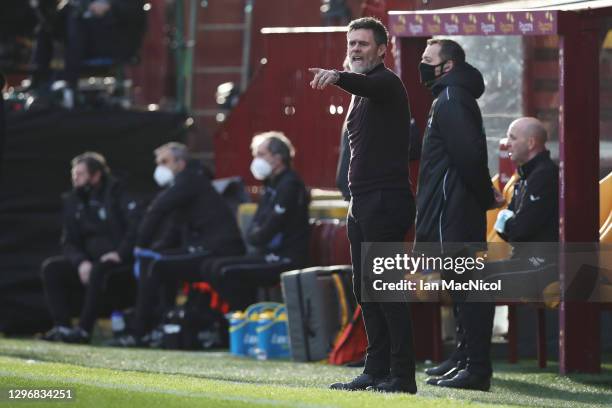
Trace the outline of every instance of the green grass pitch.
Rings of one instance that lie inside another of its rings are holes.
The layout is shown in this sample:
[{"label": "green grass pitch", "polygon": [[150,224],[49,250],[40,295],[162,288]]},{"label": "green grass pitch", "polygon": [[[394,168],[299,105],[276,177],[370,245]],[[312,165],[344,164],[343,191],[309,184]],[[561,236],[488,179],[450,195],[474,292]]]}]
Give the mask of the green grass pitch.
[{"label": "green grass pitch", "polygon": [[431,407],[532,406],[557,408],[566,407],[612,407],[612,364],[605,364],[601,375],[584,375],[558,376],[556,364],[545,370],[539,370],[531,360],[517,365],[495,362],[495,373],[491,392],[440,389],[423,384],[425,376],[422,372],[423,366],[418,367],[419,392],[416,396],[404,395],[386,395],[367,392],[343,392],[327,390],[328,383],[349,379],[359,373],[361,369],[330,366],[322,363],[296,363],[285,361],[258,361],[233,357],[223,352],[188,352],[135,349],[117,349],[88,346],[53,344],[32,340],[0,339],[0,388],[6,393],[7,388],[69,388],[75,391],[75,400],[71,402],[33,402],[0,400],[0,407],[130,407],[283,407],[316,408],[338,407],[355,408]]}]

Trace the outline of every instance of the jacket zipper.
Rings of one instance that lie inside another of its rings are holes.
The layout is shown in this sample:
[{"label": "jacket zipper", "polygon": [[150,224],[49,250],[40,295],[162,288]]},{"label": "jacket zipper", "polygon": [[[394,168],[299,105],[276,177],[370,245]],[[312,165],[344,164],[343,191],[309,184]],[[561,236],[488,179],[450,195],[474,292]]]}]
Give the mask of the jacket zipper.
[{"label": "jacket zipper", "polygon": [[442,225],[442,220],[444,212],[445,205],[447,197],[446,196],[446,181],[448,173],[448,169],[447,169],[444,176],[443,183],[443,196],[444,200],[443,202],[443,206],[440,212],[439,221],[439,238],[441,246],[442,252],[444,252],[443,242]]}]

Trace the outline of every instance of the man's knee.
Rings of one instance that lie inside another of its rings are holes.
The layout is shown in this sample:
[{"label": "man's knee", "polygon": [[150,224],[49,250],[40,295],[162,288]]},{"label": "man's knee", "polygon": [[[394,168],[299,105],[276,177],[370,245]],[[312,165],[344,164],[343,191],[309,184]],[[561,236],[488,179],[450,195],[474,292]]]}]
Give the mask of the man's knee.
[{"label": "man's knee", "polygon": [[90,281],[103,280],[110,272],[118,267],[118,263],[108,262],[97,262],[93,264],[90,275]]},{"label": "man's knee", "polygon": [[228,264],[228,260],[225,258],[214,258],[214,257],[206,260],[201,264],[200,268],[200,272],[203,279],[211,283],[214,283],[219,281],[224,271],[224,267]]},{"label": "man's knee", "polygon": [[46,258],[43,262],[41,266],[41,277],[44,281],[48,280],[51,276],[56,276],[64,270],[68,264],[64,258],[55,256],[57,257]]},{"label": "man's knee", "polygon": [[171,267],[172,261],[164,260],[151,260],[147,267],[146,272],[148,280],[163,281],[169,281],[173,280],[174,274],[167,272],[173,268]]}]

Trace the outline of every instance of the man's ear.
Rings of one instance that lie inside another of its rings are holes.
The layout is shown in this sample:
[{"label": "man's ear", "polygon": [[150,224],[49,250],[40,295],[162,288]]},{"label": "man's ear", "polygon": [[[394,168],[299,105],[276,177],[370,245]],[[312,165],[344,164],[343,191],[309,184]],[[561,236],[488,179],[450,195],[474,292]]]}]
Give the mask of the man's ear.
[{"label": "man's ear", "polygon": [[454,61],[452,60],[448,60],[444,65],[442,68],[443,68],[443,73],[447,73],[448,72],[454,68]]},{"label": "man's ear", "polygon": [[102,172],[98,170],[91,175],[91,183],[95,185],[98,185],[101,181],[102,176]]},{"label": "man's ear", "polygon": [[527,139],[527,145],[530,151],[534,149],[536,144],[536,140],[535,137],[531,136],[530,135]]},{"label": "man's ear", "polygon": [[273,168],[274,167],[280,166],[279,167],[283,164],[283,162],[281,154],[272,154],[272,158],[273,156],[275,163],[273,164]]},{"label": "man's ear", "polygon": [[384,44],[380,44],[379,46],[378,44],[377,54],[380,58],[384,58],[385,52],[386,54],[387,46]]}]

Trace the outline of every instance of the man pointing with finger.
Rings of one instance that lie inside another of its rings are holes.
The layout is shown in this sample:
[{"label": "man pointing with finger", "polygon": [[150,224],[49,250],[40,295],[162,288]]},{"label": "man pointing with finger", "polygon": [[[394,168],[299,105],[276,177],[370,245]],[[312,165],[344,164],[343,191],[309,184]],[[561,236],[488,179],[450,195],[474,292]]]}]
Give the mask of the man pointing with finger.
[{"label": "man pointing with finger", "polygon": [[351,72],[311,68],[314,78],[310,84],[313,89],[321,90],[332,84],[353,95],[346,119],[350,148],[349,183],[351,201],[347,224],[353,267],[354,294],[361,305],[368,339],[366,362],[364,372],[350,382],[332,384],[331,389],[416,393],[412,327],[408,303],[390,302],[362,302],[361,273],[361,242],[402,242],[414,221],[415,205],[409,182],[409,135],[411,118],[408,98],[403,82],[382,63],[387,49],[388,33],[383,24],[375,18],[365,17],[353,21],[348,25],[347,54]]}]

